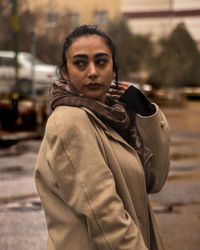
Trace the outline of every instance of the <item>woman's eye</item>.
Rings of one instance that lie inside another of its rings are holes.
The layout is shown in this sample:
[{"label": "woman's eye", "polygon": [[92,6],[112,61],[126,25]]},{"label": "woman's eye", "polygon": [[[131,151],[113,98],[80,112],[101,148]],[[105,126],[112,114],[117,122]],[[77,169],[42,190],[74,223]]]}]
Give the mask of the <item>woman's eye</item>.
[{"label": "woman's eye", "polygon": [[79,61],[75,61],[74,63],[78,68],[82,68],[86,66],[86,62],[78,60]]},{"label": "woman's eye", "polygon": [[102,66],[106,64],[107,62],[108,61],[104,59],[100,59],[96,61],[96,63],[98,66]]}]

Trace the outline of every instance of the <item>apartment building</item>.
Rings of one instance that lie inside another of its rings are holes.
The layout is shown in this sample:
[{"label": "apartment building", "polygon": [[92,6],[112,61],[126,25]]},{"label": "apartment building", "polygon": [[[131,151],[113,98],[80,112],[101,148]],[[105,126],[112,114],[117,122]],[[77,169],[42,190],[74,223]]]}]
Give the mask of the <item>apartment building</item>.
[{"label": "apartment building", "polygon": [[168,34],[178,23],[183,22],[186,26],[192,37],[200,44],[200,0],[192,0],[188,1],[184,0],[121,0],[121,10],[122,14],[126,17],[131,28],[134,32],[142,34],[151,34],[152,38],[156,40],[160,37]]},{"label": "apartment building", "polygon": [[36,11],[41,9],[46,12],[45,16],[46,20],[42,19],[40,23],[45,22],[47,27],[51,27],[56,26],[56,21],[57,23],[59,17],[63,15],[67,15],[70,23],[75,26],[82,24],[96,24],[101,26],[105,26],[108,22],[108,21],[113,19],[118,16],[119,16],[120,12],[120,0],[109,0],[111,1],[103,0],[58,0],[60,1],[54,0],[39,0],[31,1],[33,0],[28,0],[25,8],[29,7],[28,8],[33,11]]},{"label": "apartment building", "polygon": [[36,30],[40,32],[47,28],[55,27],[60,17],[64,15],[68,17],[68,22],[74,26],[86,23],[89,24],[96,24],[104,27],[109,21],[114,19],[122,15],[127,18],[129,25],[133,32],[143,34],[150,34],[153,40],[157,40],[159,37],[167,35],[178,23],[183,22],[186,26],[192,37],[200,44],[200,0],[192,0],[188,1],[184,0],[108,0],[51,0],[28,0],[23,3],[23,8],[28,8],[34,11],[42,10],[45,14],[38,20]]}]

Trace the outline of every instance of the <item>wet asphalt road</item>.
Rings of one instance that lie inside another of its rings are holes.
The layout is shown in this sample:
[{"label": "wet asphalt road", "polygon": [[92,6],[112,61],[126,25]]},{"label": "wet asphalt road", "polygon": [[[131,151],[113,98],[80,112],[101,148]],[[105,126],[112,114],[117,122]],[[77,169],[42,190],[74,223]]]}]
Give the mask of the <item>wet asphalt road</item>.
[{"label": "wet asphalt road", "polygon": [[1,149],[0,152],[0,222],[0,250],[40,250],[45,249],[46,234],[46,229],[44,215],[39,198],[37,196],[34,181],[34,169],[40,142],[40,140],[29,140],[27,141],[22,141],[14,145],[7,149]]},{"label": "wet asphalt road", "polygon": [[[195,123],[200,121],[200,104],[179,110],[164,110],[172,129],[171,164],[171,168],[167,183],[161,192],[150,196],[159,226],[161,230],[167,250],[200,250],[200,148],[200,128]],[[0,148],[0,246],[0,250],[41,250],[45,249],[45,243],[47,234],[46,230],[44,214],[34,184],[34,168],[41,140],[30,139],[21,141],[8,148]],[[190,120],[186,119],[179,122],[182,116],[188,113],[188,108],[190,112]],[[181,115],[180,119],[177,114]]]}]

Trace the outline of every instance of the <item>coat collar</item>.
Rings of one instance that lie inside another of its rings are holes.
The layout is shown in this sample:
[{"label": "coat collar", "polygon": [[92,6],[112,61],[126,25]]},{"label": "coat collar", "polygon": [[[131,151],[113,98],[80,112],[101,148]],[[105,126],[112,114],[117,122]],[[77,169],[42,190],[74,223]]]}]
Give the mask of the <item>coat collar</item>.
[{"label": "coat collar", "polygon": [[134,150],[118,133],[112,128],[105,125],[92,111],[87,108],[83,107],[80,108],[82,109],[91,117],[92,117],[93,121],[94,119],[95,121],[104,131],[107,136],[121,143],[122,144],[126,145],[126,147],[130,148],[128,149]]}]

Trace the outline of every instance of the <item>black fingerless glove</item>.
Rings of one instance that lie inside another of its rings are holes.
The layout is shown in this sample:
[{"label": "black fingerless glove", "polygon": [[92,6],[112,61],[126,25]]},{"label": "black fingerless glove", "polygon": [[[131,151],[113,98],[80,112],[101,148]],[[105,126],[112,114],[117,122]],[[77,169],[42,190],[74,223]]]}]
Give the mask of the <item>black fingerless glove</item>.
[{"label": "black fingerless glove", "polygon": [[142,116],[148,116],[152,115],[156,112],[156,108],[155,107],[144,95],[140,90],[133,86],[130,86],[125,92],[119,99],[119,101],[124,102],[127,106],[127,107],[131,109]]}]

